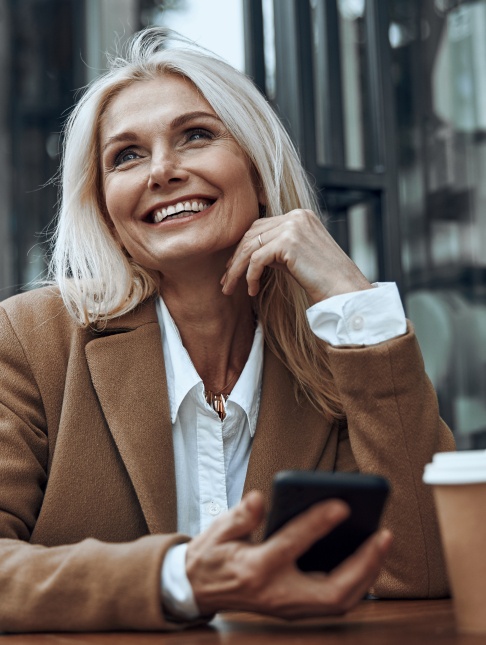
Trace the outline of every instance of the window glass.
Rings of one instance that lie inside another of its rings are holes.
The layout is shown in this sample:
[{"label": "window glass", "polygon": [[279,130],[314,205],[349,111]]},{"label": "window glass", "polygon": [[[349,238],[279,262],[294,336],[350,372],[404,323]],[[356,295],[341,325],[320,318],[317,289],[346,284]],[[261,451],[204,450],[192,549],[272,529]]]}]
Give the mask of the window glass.
[{"label": "window glass", "polygon": [[366,0],[340,0],[336,2],[328,2],[324,0],[310,0],[312,25],[314,70],[314,93],[316,126],[316,151],[318,164],[341,167],[357,170],[373,164],[367,162],[366,155],[367,135],[369,131],[368,97],[369,85],[367,70],[367,57],[368,39],[365,20]]},{"label": "window glass", "polygon": [[408,313],[414,323],[424,356],[427,370],[438,392],[442,413],[454,430],[460,447],[486,447],[486,252],[486,183],[486,14],[486,0],[458,3],[445,1],[407,2],[394,0],[391,5],[390,41],[393,61],[392,71],[397,119],[401,225],[403,236],[403,263],[408,294],[406,300]]},{"label": "window glass", "polygon": [[175,30],[225,59],[232,65],[241,71],[244,71],[244,41],[242,0],[203,0],[180,0],[176,2],[167,3],[170,8],[156,9],[151,17],[152,24],[159,24]]},{"label": "window glass", "polygon": [[322,192],[323,209],[327,214],[325,221],[328,230],[350,256],[365,276],[371,282],[376,282],[379,278],[379,268],[378,249],[379,245],[378,222],[380,210],[379,199],[373,194],[346,189],[344,190],[327,190]]},{"label": "window glass", "polygon": [[354,169],[361,169],[365,167],[364,136],[366,116],[364,99],[367,86],[364,66],[365,60],[366,36],[364,22],[365,0],[339,0],[338,7],[341,59],[341,66],[343,101],[343,114],[345,157],[345,166]]}]

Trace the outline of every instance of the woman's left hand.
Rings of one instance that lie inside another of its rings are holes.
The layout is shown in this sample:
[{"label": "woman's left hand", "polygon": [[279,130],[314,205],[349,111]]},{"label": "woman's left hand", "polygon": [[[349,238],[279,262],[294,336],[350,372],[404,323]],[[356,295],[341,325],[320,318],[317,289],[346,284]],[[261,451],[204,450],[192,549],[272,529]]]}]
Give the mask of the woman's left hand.
[{"label": "woman's left hand", "polygon": [[334,240],[316,215],[311,210],[297,209],[281,216],[264,218],[255,221],[239,243],[227,266],[227,270],[222,280],[224,294],[231,295],[234,291],[238,281],[246,271],[249,295],[254,296],[258,294],[260,287],[260,280],[265,267],[288,271],[306,292],[312,304],[335,295],[371,288],[371,285],[358,268]]}]

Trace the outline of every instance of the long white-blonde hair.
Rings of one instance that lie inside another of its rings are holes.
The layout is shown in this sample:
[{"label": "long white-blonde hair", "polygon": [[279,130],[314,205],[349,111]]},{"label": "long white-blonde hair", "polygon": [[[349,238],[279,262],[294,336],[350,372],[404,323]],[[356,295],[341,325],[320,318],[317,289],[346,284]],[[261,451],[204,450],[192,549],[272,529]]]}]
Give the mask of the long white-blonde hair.
[{"label": "long white-blonde hair", "polygon": [[[318,211],[318,204],[294,146],[284,128],[265,99],[248,78],[217,57],[188,45],[167,49],[168,31],[160,28],[148,28],[136,34],[128,45],[125,56],[112,59],[109,71],[90,85],[71,113],[65,126],[62,168],[61,201],[49,271],[51,280],[57,284],[67,309],[79,324],[96,326],[130,311],[157,291],[154,276],[126,254],[112,235],[105,207],[101,180],[99,138],[100,120],[110,101],[124,88],[135,83],[153,79],[165,74],[177,74],[189,80],[201,93],[248,157],[255,170],[266,197],[266,217],[272,217],[300,207]],[[310,330],[305,313],[308,303],[306,294],[294,280],[283,271],[265,270],[261,289],[254,303],[256,313],[263,326],[266,342],[294,375],[297,395],[304,394],[318,410],[331,417],[340,416],[341,406],[329,372],[326,347]]]}]

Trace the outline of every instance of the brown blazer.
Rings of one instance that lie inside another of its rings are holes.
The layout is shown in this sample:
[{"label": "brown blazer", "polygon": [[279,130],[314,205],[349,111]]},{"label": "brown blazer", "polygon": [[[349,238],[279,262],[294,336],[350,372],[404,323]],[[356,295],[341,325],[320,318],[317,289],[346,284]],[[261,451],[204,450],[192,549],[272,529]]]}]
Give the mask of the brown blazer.
[{"label": "brown blazer", "polygon": [[[101,333],[75,326],[58,295],[51,289],[41,289],[6,300],[0,308],[0,631],[106,630],[153,630],[177,628],[163,617],[159,576],[166,549],[187,538],[176,533],[176,496],[170,416],[159,326],[153,299],[146,302],[135,311],[109,323]],[[435,451],[454,449],[452,435],[439,419],[435,394],[426,376],[414,334],[411,330],[404,336],[371,348],[329,348],[330,365],[346,411],[347,424],[329,423],[308,406],[296,404],[290,374],[268,348],[265,352],[261,407],[244,490],[261,489],[268,498],[273,474],[282,469],[357,470],[382,474],[390,479],[393,488],[384,523],[395,533],[394,548],[373,590],[377,595],[392,597],[428,597],[445,595],[447,588],[431,493],[422,483],[423,468]]]}]

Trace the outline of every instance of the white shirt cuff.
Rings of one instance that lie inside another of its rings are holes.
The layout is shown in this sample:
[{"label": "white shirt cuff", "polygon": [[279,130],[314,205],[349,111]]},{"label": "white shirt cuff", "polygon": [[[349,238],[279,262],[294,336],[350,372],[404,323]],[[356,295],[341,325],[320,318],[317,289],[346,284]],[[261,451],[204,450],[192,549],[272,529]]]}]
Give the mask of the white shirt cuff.
[{"label": "white shirt cuff", "polygon": [[176,619],[192,620],[200,616],[199,610],[195,601],[192,588],[186,573],[185,561],[186,557],[187,543],[183,543],[172,547],[167,551],[162,568],[161,575],[161,583],[164,608]]},{"label": "white shirt cuff", "polygon": [[394,338],[406,332],[406,319],[399,293],[395,283],[373,283],[375,288],[338,295],[317,303],[307,310],[307,317],[312,330],[320,338],[333,346],[350,345],[374,345]]}]

